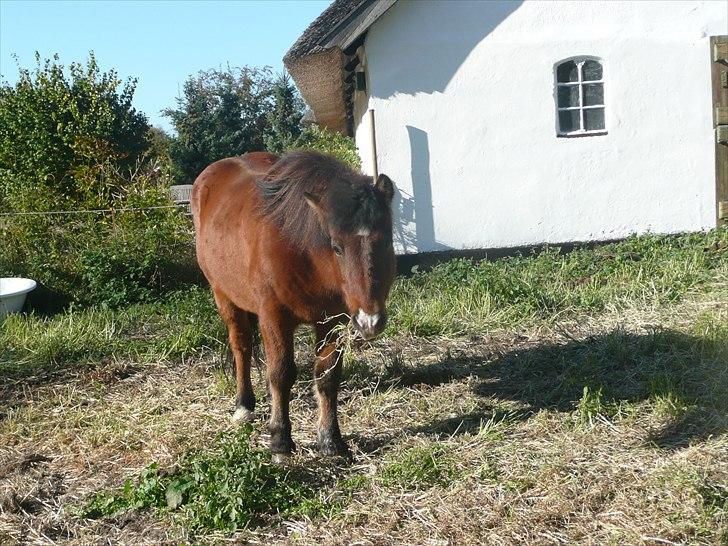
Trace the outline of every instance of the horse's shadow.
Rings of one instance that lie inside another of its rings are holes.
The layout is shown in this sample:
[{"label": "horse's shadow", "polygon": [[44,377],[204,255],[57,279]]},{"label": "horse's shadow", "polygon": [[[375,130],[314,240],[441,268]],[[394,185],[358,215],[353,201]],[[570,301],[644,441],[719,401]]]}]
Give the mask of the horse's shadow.
[{"label": "horse's shadow", "polygon": [[[608,333],[563,343],[551,343],[525,347],[492,356],[446,356],[436,363],[422,366],[396,358],[381,367],[376,390],[423,385],[436,386],[467,378],[476,378],[472,390],[483,402],[481,410],[466,415],[450,416],[410,428],[406,432],[430,434],[438,438],[479,430],[485,420],[498,419],[498,408],[489,403],[493,400],[516,401],[521,409],[508,415],[511,420],[524,420],[542,409],[564,412],[578,411],[586,386],[599,412],[608,416],[617,414],[628,404],[652,403],[664,413],[663,425],[650,433],[647,442],[666,449],[678,449],[728,430],[728,343],[723,336],[706,337],[689,335],[678,331],[658,329],[644,334],[636,334],[617,329]],[[369,449],[381,447],[381,439],[378,445],[362,446]]]}]

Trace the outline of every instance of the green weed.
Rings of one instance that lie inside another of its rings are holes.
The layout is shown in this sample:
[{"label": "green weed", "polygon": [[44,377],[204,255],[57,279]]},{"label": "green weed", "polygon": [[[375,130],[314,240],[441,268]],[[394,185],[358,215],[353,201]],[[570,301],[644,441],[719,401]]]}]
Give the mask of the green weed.
[{"label": "green weed", "polygon": [[124,511],[151,508],[170,512],[179,517],[184,525],[193,532],[205,529],[231,532],[244,527],[258,525],[274,517],[294,514],[316,516],[329,508],[314,489],[283,468],[271,463],[269,451],[252,448],[250,444],[251,427],[246,427],[237,432],[222,435],[213,451],[192,453],[184,457],[173,471],[164,473],[154,464],[145,469],[136,481],[128,480],[120,491],[99,493],[80,511],[83,516],[91,518],[116,515]]}]

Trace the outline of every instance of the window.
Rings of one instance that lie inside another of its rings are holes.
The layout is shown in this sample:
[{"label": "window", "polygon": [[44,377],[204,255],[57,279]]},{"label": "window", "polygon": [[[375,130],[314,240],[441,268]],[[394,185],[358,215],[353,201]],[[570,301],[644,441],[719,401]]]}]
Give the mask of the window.
[{"label": "window", "polygon": [[558,136],[573,136],[593,134],[605,134],[605,116],[603,66],[597,58],[581,57],[567,60],[556,65],[555,74]]}]

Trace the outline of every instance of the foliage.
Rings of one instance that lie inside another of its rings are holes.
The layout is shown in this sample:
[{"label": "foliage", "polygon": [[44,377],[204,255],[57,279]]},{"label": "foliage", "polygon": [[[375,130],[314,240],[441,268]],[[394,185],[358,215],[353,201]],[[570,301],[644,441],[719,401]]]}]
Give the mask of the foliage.
[{"label": "foliage", "polygon": [[[0,274],[30,276],[57,295],[85,304],[103,304],[113,306],[147,300],[184,282],[184,267],[192,265],[191,224],[172,203],[168,194],[169,179],[158,165],[153,163],[140,164],[136,170],[125,173],[108,161],[94,166],[93,184],[108,197],[101,203],[91,198],[77,204],[84,210],[104,210],[108,207],[113,212],[59,214],[35,216],[13,216],[5,218],[0,228]],[[51,193],[37,190],[35,208],[43,211]]]},{"label": "foliage", "polygon": [[215,161],[247,152],[265,150],[266,136],[270,132],[269,117],[273,111],[272,91],[274,84],[269,69],[245,68],[227,68],[202,71],[188,79],[183,86],[182,96],[177,98],[177,107],[164,110],[164,115],[169,117],[178,135],[172,146],[171,154],[175,168],[174,175],[178,183],[192,183],[202,170]]},{"label": "foliage", "polygon": [[[167,194],[169,177],[164,163],[153,160],[148,152],[151,130],[145,117],[131,106],[136,81],[121,82],[114,70],[102,73],[92,53],[85,67],[73,62],[66,71],[56,58],[42,62],[38,53],[34,72],[21,68],[18,84],[0,86],[0,193],[3,211],[17,214],[2,219],[0,226],[0,274],[30,276],[52,291],[79,302],[115,305],[148,299],[176,282],[171,275],[165,275],[184,254],[190,255],[190,231],[186,221],[173,206]],[[73,213],[68,211],[100,211],[110,209],[120,210],[118,214],[93,212]]]},{"label": "foliage", "polygon": [[353,167],[360,170],[361,163],[354,139],[334,131],[319,127],[315,125],[310,125],[303,130],[298,138],[286,149],[308,149],[330,154]]},{"label": "foliage", "polygon": [[164,110],[164,114],[170,118],[178,136],[171,145],[171,154],[175,179],[180,183],[190,183],[210,164],[222,158],[241,155],[247,152],[266,150],[277,155],[292,149],[312,149],[332,154],[359,169],[360,163],[353,139],[312,125],[303,129],[300,122],[304,111],[304,103],[290,79],[286,74],[274,79],[268,69],[226,67],[228,68],[203,71],[185,81],[182,96],[177,99],[177,107]]},{"label": "foliage", "polygon": [[250,436],[252,429],[249,425],[234,433],[222,434],[212,451],[191,453],[183,457],[172,473],[161,473],[154,463],[143,471],[137,481],[127,480],[121,492],[97,494],[82,511],[87,518],[114,515],[127,510],[149,508],[180,510],[185,524],[191,530],[213,529],[231,532],[244,527],[262,523],[265,518],[292,513],[316,511],[323,505],[314,501],[317,496],[313,489],[295,478],[283,468],[271,463],[269,452],[251,447]]},{"label": "foliage", "polygon": [[274,84],[272,89],[273,109],[268,113],[269,131],[265,138],[266,147],[269,152],[277,155],[293,145],[301,135],[301,119],[304,113],[304,103],[288,75],[284,73]]},{"label": "foliage", "polygon": [[132,107],[136,81],[128,80],[123,84],[114,70],[102,73],[92,52],[85,66],[72,62],[67,71],[57,57],[43,61],[37,52],[35,71],[21,68],[17,83],[13,86],[3,82],[0,86],[0,193],[4,210],[47,210],[76,207],[80,202],[100,204],[106,201],[112,188],[104,187],[96,174],[99,163],[109,161],[120,168],[129,168],[136,164],[149,145],[146,134],[149,128],[146,117]]},{"label": "foliage", "polygon": [[166,167],[172,167],[171,157],[172,148],[176,139],[160,127],[151,126],[147,134],[147,138],[149,142],[149,155]]}]

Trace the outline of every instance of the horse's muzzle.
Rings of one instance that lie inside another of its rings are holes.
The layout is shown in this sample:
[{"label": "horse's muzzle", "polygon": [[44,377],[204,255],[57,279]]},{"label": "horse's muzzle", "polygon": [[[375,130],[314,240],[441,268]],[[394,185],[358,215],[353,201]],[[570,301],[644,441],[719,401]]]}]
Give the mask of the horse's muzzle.
[{"label": "horse's muzzle", "polygon": [[351,319],[353,325],[355,329],[365,340],[369,340],[375,337],[383,331],[386,325],[387,319],[386,312],[371,314],[366,313],[360,309]]}]

